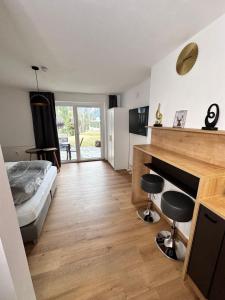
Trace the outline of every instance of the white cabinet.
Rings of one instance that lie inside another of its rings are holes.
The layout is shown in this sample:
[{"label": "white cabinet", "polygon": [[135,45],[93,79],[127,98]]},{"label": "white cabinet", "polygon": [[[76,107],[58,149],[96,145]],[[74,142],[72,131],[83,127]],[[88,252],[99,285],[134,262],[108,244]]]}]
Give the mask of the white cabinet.
[{"label": "white cabinet", "polygon": [[108,135],[107,139],[108,145],[108,160],[109,162],[115,170],[126,169],[128,168],[129,144],[129,116],[128,109],[119,107],[115,107],[117,108],[112,108],[108,110],[107,118],[108,130]]}]

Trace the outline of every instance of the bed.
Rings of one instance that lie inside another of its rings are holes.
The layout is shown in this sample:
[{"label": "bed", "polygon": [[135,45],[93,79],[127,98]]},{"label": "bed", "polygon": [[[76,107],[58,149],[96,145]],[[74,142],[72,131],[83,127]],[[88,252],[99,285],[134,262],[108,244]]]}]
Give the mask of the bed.
[{"label": "bed", "polygon": [[[29,242],[36,243],[41,232],[52,200],[53,199],[56,188],[57,168],[54,166],[50,166],[44,175],[42,181],[33,195],[30,199],[16,205],[15,206],[18,220],[22,236],[24,243]],[[5,163],[7,171],[15,165],[15,163]]]}]

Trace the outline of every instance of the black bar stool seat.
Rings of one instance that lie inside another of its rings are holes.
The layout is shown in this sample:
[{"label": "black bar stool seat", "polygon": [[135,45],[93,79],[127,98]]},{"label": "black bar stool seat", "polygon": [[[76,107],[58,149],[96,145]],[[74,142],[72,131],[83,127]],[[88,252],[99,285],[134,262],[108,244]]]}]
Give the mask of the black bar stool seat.
[{"label": "black bar stool seat", "polygon": [[162,231],[158,233],[156,237],[156,241],[157,245],[162,252],[169,258],[176,260],[183,260],[185,255],[185,247],[183,243],[176,238],[176,222],[189,222],[192,218],[194,207],[194,201],[190,197],[183,193],[176,191],[168,191],[162,194],[161,201],[161,208],[163,213],[169,218],[173,220],[173,223],[171,228],[171,232],[166,231]]},{"label": "black bar stool seat", "polygon": [[141,178],[140,184],[142,189],[146,192],[149,193],[153,194],[157,194],[163,191],[164,182],[163,178],[157,175],[153,174],[144,174]]},{"label": "black bar stool seat", "polygon": [[175,221],[180,222],[187,222],[191,220],[192,218],[194,206],[194,202],[193,201],[190,197],[183,193],[176,191],[168,191],[164,193],[163,194],[161,200],[161,207],[162,211],[166,216]]},{"label": "black bar stool seat", "polygon": [[141,189],[147,193],[148,193],[148,201],[147,208],[141,208],[137,210],[137,215],[144,221],[150,223],[155,223],[159,221],[160,217],[158,213],[152,210],[152,203],[151,195],[157,194],[162,192],[164,186],[164,182],[163,178],[158,175],[147,173],[149,174],[144,174],[141,178],[140,183]]}]

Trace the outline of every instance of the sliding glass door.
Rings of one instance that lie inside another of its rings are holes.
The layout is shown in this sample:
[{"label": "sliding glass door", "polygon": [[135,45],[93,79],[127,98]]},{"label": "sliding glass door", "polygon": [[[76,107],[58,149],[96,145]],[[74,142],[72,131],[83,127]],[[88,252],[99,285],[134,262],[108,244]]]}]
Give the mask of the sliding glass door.
[{"label": "sliding glass door", "polygon": [[95,159],[99,159],[102,157],[101,150],[102,146],[101,139],[101,112],[100,107],[77,107],[78,122],[78,126],[80,143],[80,159],[83,160]]},{"label": "sliding glass door", "polygon": [[61,157],[62,161],[66,162],[94,160],[102,159],[104,151],[103,139],[102,108],[101,106],[97,106],[91,105],[82,106],[71,104],[66,104],[62,103],[56,103],[56,110],[57,124],[60,148]]},{"label": "sliding glass door", "polygon": [[75,126],[74,109],[72,105],[56,105],[56,112],[57,126],[59,142],[61,159],[63,161],[75,161],[78,159],[76,142],[77,136],[75,133]]}]

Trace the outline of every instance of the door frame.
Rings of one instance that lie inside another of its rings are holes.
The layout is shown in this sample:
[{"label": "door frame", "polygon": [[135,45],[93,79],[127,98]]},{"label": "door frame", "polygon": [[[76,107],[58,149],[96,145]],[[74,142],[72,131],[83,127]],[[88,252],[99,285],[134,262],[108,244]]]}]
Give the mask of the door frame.
[{"label": "door frame", "polygon": [[[75,133],[75,141],[76,145],[77,159],[63,161],[63,163],[82,162],[89,161],[93,161],[104,160],[105,156],[105,125],[104,127],[105,121],[104,108],[104,104],[100,103],[92,102],[83,102],[63,101],[56,101],[55,104],[57,106],[72,106],[73,108],[74,127]],[[100,158],[96,158],[88,159],[87,158],[81,159],[80,152],[80,135],[78,125],[78,112],[77,108],[79,107],[89,107],[100,108],[100,125],[101,145],[101,156]]]}]

